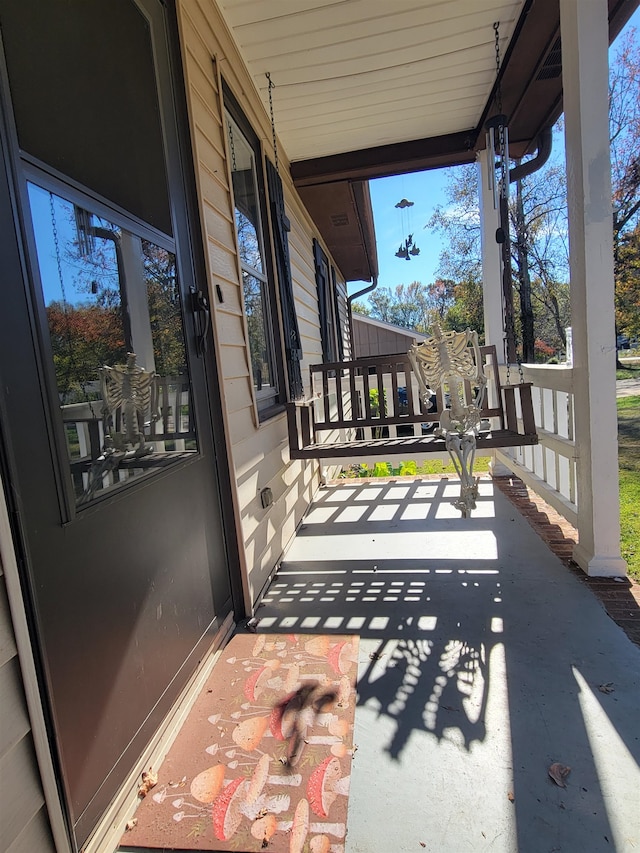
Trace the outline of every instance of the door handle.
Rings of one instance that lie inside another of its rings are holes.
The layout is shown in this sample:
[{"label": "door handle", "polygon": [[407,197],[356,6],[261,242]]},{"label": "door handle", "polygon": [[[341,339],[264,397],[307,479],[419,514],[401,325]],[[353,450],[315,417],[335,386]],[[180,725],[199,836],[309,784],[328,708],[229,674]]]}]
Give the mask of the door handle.
[{"label": "door handle", "polygon": [[191,308],[193,312],[196,332],[196,351],[198,356],[203,356],[206,352],[208,341],[208,334],[211,321],[211,316],[209,303],[207,295],[202,291],[192,287],[190,288],[191,302]]}]

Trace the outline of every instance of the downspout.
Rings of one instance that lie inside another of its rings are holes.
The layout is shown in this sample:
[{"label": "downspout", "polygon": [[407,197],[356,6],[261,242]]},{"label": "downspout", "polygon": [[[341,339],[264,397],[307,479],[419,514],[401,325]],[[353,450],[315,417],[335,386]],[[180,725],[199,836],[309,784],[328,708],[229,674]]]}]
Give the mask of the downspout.
[{"label": "downspout", "polygon": [[354,356],[353,347],[353,343],[354,339],[353,334],[352,309],[352,301],[361,296],[373,291],[378,286],[378,276],[373,274],[373,281],[371,285],[347,297],[347,301],[349,324],[349,330],[352,347],[352,357]]},{"label": "downspout", "polygon": [[540,133],[537,140],[538,148],[536,157],[522,164],[518,165],[509,171],[509,182],[513,183],[536,172],[545,165],[551,153],[552,147],[552,128],[549,126],[543,129]]}]

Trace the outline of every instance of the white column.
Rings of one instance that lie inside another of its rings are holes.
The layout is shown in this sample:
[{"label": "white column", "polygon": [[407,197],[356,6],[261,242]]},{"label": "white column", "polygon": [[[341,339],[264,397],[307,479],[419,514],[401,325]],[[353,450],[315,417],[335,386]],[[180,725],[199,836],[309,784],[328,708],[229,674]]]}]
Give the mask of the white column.
[{"label": "white column", "polygon": [[477,154],[478,176],[478,189],[481,224],[481,241],[483,280],[483,297],[485,336],[485,343],[496,345],[499,362],[504,362],[504,328],[502,294],[502,272],[501,249],[495,238],[499,222],[499,212],[494,206],[494,193],[489,188],[489,169],[493,169],[493,162],[488,149],[484,149]]},{"label": "white column", "polygon": [[569,231],[572,326],[573,332],[575,413],[578,462],[578,525],[579,543],[574,552],[574,559],[589,576],[619,576],[626,574],[626,565],[620,555],[619,498],[615,377],[614,289],[612,235],[612,214],[608,114],[608,28],[606,0],[560,0]]},{"label": "white column", "polygon": [[137,365],[150,372],[155,371],[155,363],[147,294],[145,284],[145,277],[143,261],[142,241],[139,237],[123,230],[120,241],[123,271],[126,279],[127,297],[132,338]]}]

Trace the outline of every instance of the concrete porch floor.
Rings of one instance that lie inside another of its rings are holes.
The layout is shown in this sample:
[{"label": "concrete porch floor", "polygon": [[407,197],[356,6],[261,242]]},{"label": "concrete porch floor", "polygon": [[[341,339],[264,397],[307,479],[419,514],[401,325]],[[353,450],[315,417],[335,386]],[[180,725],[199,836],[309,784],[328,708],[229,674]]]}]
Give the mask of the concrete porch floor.
[{"label": "concrete porch floor", "polygon": [[[458,490],[457,480],[440,480],[358,484],[351,481],[321,489],[258,610],[258,631],[357,633],[361,636],[353,770],[345,853],[365,853],[494,851],[498,853],[587,853],[640,851],[640,651],[607,614],[592,592],[559,561],[504,495],[487,479],[482,481],[478,509],[465,521],[449,503]],[[572,768],[562,789],[547,776],[554,761]]]}]

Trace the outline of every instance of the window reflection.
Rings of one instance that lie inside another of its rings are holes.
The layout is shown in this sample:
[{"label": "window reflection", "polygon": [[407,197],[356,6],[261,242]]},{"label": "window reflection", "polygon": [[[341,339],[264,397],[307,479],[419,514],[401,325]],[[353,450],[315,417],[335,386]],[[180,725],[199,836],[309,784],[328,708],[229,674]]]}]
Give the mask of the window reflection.
[{"label": "window reflection", "polygon": [[234,120],[227,113],[226,120],[229,147],[238,249],[242,269],[244,302],[253,381],[259,409],[266,409],[276,401],[278,391],[275,377],[275,366],[271,324],[270,287],[263,259],[262,234],[255,152]]},{"label": "window reflection", "polygon": [[175,259],[175,254],[35,184],[28,184],[40,276],[49,331],[57,392],[64,423],[68,454],[77,505],[82,505],[126,482],[149,473],[197,450]]}]

